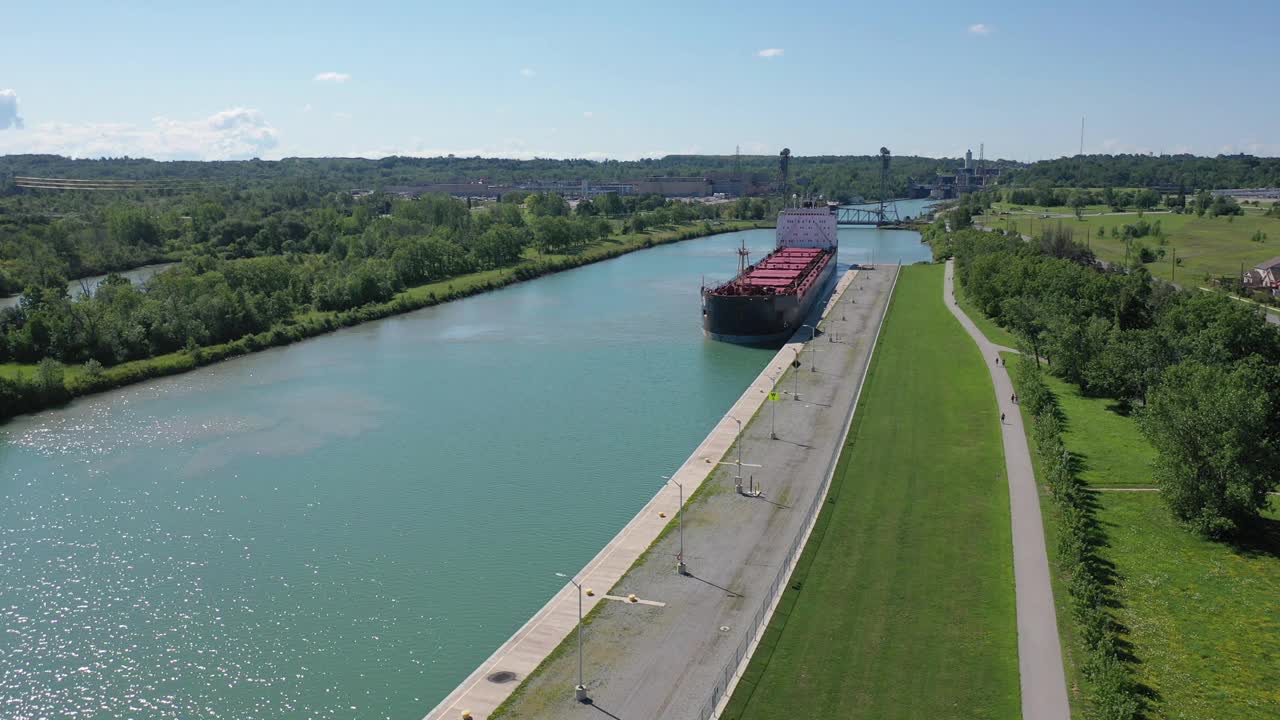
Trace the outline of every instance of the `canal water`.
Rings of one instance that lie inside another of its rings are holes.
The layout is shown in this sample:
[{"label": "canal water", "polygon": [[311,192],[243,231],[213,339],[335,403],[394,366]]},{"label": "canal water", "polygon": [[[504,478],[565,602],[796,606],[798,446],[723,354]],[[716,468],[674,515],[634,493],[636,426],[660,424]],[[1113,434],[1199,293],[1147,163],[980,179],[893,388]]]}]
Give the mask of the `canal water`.
[{"label": "canal water", "polygon": [[[140,267],[116,273],[135,283],[140,283],[149,279],[156,274],[176,265],[178,263],[162,263]],[[101,283],[109,275],[103,274],[70,281],[67,286],[69,297],[75,298],[85,293],[93,294]],[[0,310],[17,305],[22,295],[14,295],[12,296],[0,296]]]},{"label": "canal water", "polygon": [[[564,583],[553,573],[577,571],[630,519],[724,413],[772,354],[704,340],[699,325],[698,283],[731,277],[742,239],[760,258],[772,245],[772,229],[698,239],[650,250],[91,398],[0,426],[0,692],[4,717],[178,718],[420,718],[534,612]],[[871,257],[914,263],[930,255],[914,233],[842,229],[842,261]]]}]

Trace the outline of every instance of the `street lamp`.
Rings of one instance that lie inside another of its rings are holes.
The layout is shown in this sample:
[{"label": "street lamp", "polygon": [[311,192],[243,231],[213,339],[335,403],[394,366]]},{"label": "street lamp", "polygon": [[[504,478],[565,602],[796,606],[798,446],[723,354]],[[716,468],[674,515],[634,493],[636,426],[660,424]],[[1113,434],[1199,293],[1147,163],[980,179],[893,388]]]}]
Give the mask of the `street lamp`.
[{"label": "street lamp", "polygon": [[811,329],[811,337],[809,343],[809,348],[811,352],[811,371],[816,372],[816,351],[813,342],[816,336],[817,327],[806,324],[801,326]]},{"label": "street lamp", "polygon": [[575,689],[575,699],[579,702],[584,702],[588,699],[583,679],[582,631],[582,586],[570,576],[556,571],[555,575],[566,579],[577,588],[578,594],[578,683]]},{"label": "street lamp", "polygon": [[662,478],[667,482],[674,485],[678,488],[679,492],[678,525],[679,541],[679,548],[677,568],[678,574],[683,575],[687,575],[687,567],[685,563],[683,536],[683,513],[684,509],[683,494],[683,487],[681,483],[677,482],[669,476],[662,475]]}]

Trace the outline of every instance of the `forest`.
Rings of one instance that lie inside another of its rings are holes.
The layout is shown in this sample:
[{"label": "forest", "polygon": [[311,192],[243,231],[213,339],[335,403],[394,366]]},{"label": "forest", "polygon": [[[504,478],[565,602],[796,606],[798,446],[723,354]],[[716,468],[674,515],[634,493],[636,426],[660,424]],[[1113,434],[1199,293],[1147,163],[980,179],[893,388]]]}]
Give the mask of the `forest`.
[{"label": "forest", "polygon": [[928,231],[937,257],[955,256],[958,281],[981,311],[1020,337],[1033,357],[1046,360],[1050,371],[1091,396],[1111,398],[1137,414],[1141,428],[1158,452],[1154,472],[1162,497],[1176,518],[1205,536],[1225,538],[1249,533],[1278,483],[1273,469],[1280,453],[1280,331],[1266,322],[1258,310],[1222,294],[1179,290],[1167,283],[1154,281],[1144,268],[1104,272],[1086,247],[1051,229],[1031,243],[997,232],[965,231],[949,233],[939,226]]},{"label": "forest", "polygon": [[[25,194],[9,198],[0,217],[0,275],[7,290],[23,292],[17,306],[0,310],[0,366],[37,368],[34,377],[0,377],[0,400],[11,400],[3,416],[19,405],[40,406],[63,396],[63,368],[73,368],[91,384],[112,366],[178,352],[197,357],[202,349],[265,334],[270,342],[312,334],[318,328],[297,328],[317,314],[351,323],[364,317],[363,308],[379,307],[369,317],[385,315],[394,298],[407,289],[470,274],[516,267],[534,274],[574,265],[585,248],[619,243],[618,238],[643,238],[649,229],[702,226],[709,233],[712,221],[767,218],[778,206],[760,198],[717,205],[676,202],[657,196],[604,196],[573,206],[556,194],[509,195],[506,202],[476,205],[438,194],[409,200],[378,193],[355,199],[348,193],[315,193],[285,184],[274,187],[151,196]],[[66,280],[93,272],[118,269],[157,259],[181,262],[138,286],[117,275],[109,276],[92,295],[68,293]],[[61,212],[46,211],[56,201]]]}]

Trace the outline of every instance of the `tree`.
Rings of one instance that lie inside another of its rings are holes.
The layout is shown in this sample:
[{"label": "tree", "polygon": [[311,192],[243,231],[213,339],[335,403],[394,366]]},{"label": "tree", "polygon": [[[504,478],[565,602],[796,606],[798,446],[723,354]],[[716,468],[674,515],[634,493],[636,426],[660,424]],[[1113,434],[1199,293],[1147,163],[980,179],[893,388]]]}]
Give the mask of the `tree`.
[{"label": "tree", "polygon": [[161,244],[160,229],[152,216],[143,208],[131,206],[118,205],[108,209],[106,218],[109,237],[114,241],[124,245],[147,246],[156,246]]},{"label": "tree", "polygon": [[1078,191],[1072,193],[1070,200],[1070,204],[1074,211],[1075,216],[1078,220],[1082,220],[1083,210],[1088,204],[1088,199],[1084,193]]},{"label": "tree", "polygon": [[536,217],[561,217],[569,214],[568,203],[559,195],[555,193],[532,193],[525,202],[530,214]]},{"label": "tree", "polygon": [[67,394],[64,382],[64,367],[54,359],[46,357],[37,364],[35,378],[37,389],[41,396],[48,402],[54,402],[65,398]]},{"label": "tree", "polygon": [[1147,409],[1140,415],[1140,426],[1157,451],[1153,474],[1161,489],[1161,496],[1176,518],[1210,537],[1223,537],[1237,532],[1252,519],[1259,517],[1268,493],[1276,488],[1275,464],[1278,458],[1274,439],[1277,409],[1274,389],[1278,373],[1256,358],[1231,368],[1186,362],[1167,369],[1159,385],[1151,392]]},{"label": "tree", "polygon": [[608,216],[613,216],[620,215],[625,213],[625,207],[620,197],[614,192],[610,192],[596,198],[593,202],[598,208],[601,214]]},{"label": "tree", "polygon": [[1140,211],[1150,210],[1158,205],[1160,198],[1159,194],[1155,190],[1149,189],[1145,189],[1138,192],[1133,200],[1135,205]]}]

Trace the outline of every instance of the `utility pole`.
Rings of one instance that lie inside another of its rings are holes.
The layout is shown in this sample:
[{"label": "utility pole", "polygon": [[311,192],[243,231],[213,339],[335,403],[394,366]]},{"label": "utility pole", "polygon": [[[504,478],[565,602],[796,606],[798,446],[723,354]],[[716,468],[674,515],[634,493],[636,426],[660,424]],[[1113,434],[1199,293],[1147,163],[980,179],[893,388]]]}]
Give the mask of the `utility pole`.
[{"label": "utility pole", "polygon": [[1171,283],[1176,284],[1176,247],[1172,251],[1171,274]]}]

